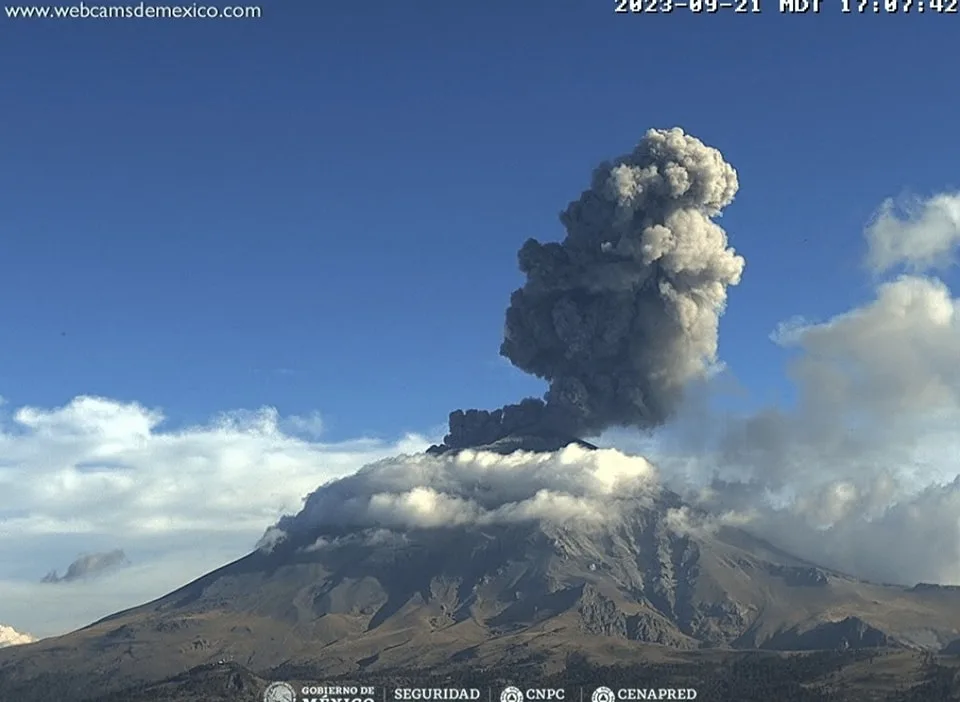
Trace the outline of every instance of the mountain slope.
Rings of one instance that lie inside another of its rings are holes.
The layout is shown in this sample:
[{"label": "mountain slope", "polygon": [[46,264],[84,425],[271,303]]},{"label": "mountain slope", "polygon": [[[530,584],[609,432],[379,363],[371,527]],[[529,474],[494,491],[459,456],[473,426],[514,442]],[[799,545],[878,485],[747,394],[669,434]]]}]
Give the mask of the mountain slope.
[{"label": "mountain slope", "polygon": [[198,665],[230,660],[259,673],[281,667],[329,675],[418,667],[438,670],[520,664],[533,659],[557,667],[576,650],[606,662],[707,647],[795,649],[866,647],[940,648],[960,636],[960,592],[941,588],[904,588],[871,584],[810,564],[738,529],[698,527],[700,516],[670,491],[636,496],[617,515],[594,527],[545,521],[391,530],[323,527],[293,535],[268,551],[257,551],[153,602],[114,615],[72,634],[0,652],[0,698],[28,700],[31,681],[42,675],[68,674],[75,691],[102,691],[169,677]]}]

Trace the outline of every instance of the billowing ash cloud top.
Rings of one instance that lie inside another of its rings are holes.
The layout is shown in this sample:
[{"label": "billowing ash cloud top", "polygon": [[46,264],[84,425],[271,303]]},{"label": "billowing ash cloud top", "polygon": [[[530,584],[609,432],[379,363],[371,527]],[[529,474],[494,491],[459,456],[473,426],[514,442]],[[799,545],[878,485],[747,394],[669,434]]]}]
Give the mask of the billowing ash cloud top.
[{"label": "billowing ash cloud top", "polygon": [[500,352],[517,367],[550,382],[544,400],[530,400],[492,412],[453,412],[445,444],[450,447],[480,445],[512,433],[586,436],[612,426],[652,427],[661,424],[676,411],[688,382],[704,374],[716,360],[718,321],[727,301],[727,287],[739,283],[745,261],[728,246],[726,232],[712,220],[732,201],[738,188],[737,173],[716,150],[678,129],[649,131],[633,152],[597,167],[590,187],[560,215],[568,236],[560,244],[528,240],[519,251],[519,264],[528,281],[513,294],[506,314],[505,337]]},{"label": "billowing ash cloud top", "polygon": [[[326,541],[313,535],[293,545],[321,547],[336,540],[387,543],[403,542],[407,528],[432,525],[487,523],[528,518],[551,519],[569,525],[571,516],[582,517],[584,525],[613,526],[639,502],[650,498],[673,530],[703,532],[724,524],[741,526],[800,558],[877,582],[960,584],[960,468],[956,458],[960,453],[960,300],[947,282],[931,274],[960,263],[960,193],[948,192],[917,200],[900,212],[885,203],[865,230],[865,266],[879,277],[870,297],[821,321],[795,317],[780,325],[771,339],[790,351],[788,366],[795,399],[789,406],[769,405],[745,412],[716,411],[708,404],[689,404],[662,433],[611,430],[596,442],[651,456],[669,490],[684,495],[688,510],[658,490],[656,472],[644,460],[609,451],[586,452],[575,445],[556,453],[569,437],[553,435],[496,440],[507,422],[535,422],[544,405],[531,400],[499,413],[455,412],[457,440],[478,439],[494,452],[518,447],[537,452],[506,455],[470,450],[388,460],[362,470],[359,475],[316,490],[301,513],[280,523],[291,530],[327,525]],[[274,528],[263,542],[265,547],[286,533]]]},{"label": "billowing ash cloud top", "polygon": [[572,519],[595,523],[614,513],[617,501],[632,501],[655,494],[658,489],[656,470],[644,458],[625,455],[613,449],[591,450],[572,445],[560,451],[548,453],[516,452],[508,455],[468,450],[436,456],[421,454],[396,457],[368,465],[355,474],[323,485],[308,497],[299,515],[283,517],[265,536],[260,548],[266,547],[287,535],[322,532],[324,527],[352,530],[382,528],[400,531],[419,528],[541,521],[567,522]]}]

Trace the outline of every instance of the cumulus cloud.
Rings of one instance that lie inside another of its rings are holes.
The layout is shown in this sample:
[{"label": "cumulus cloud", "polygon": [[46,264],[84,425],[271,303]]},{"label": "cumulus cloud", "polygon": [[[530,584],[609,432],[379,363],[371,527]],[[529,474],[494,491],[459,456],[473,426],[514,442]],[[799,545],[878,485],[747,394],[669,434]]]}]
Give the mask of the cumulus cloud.
[{"label": "cumulus cloud", "polygon": [[130,563],[122,549],[116,549],[110,551],[85,554],[78,556],[68,567],[63,576],[59,576],[56,570],[51,571],[43,578],[42,582],[49,583],[55,583],[68,582],[82,578],[98,575],[115,568],[120,565],[125,565]]},{"label": "cumulus cloud", "polygon": [[[272,408],[224,413],[199,426],[169,427],[161,410],[99,397],[78,397],[61,407],[5,407],[0,419],[0,621],[44,637],[80,626],[123,607],[145,602],[248,552],[268,524],[297,508],[318,483],[355,472],[359,467],[390,455],[422,451],[430,442],[414,434],[389,442],[369,438],[325,443],[310,436],[318,429],[316,416],[284,417]],[[51,564],[72,562],[77,553],[100,554],[116,549],[118,536],[133,564],[111,573],[109,578],[70,578],[71,567],[55,588],[39,583]]]},{"label": "cumulus cloud", "polygon": [[[909,584],[921,581],[960,583],[960,462],[960,302],[941,279],[916,275],[905,275],[878,282],[873,299],[820,323],[797,316],[780,325],[771,337],[790,354],[788,369],[796,390],[796,403],[740,415],[702,414],[678,427],[679,439],[653,446],[655,459],[672,479],[680,479],[696,501],[719,512],[730,510],[751,515],[750,528],[801,556],[871,579]],[[908,238],[915,242],[945,241],[941,221],[931,215],[912,219]],[[920,263],[931,248],[912,248],[901,241],[902,262]],[[940,200],[919,207],[925,213],[946,207]],[[865,235],[872,243],[878,235],[875,224]]]},{"label": "cumulus cloud", "polygon": [[943,282],[935,279],[904,276],[880,286],[873,301],[824,323],[796,327],[783,343],[800,349],[802,353],[793,363],[792,374],[803,393],[802,398],[807,410],[867,414],[882,417],[886,423],[908,421],[917,416],[960,406],[960,306]]},{"label": "cumulus cloud", "polygon": [[319,480],[349,473],[366,463],[391,453],[417,451],[427,443],[418,436],[405,437],[395,444],[364,439],[334,444],[317,443],[290,436],[282,430],[283,420],[274,408],[224,413],[207,425],[163,431],[163,414],[135,403],[121,403],[98,397],[79,397],[63,407],[50,410],[28,407],[17,409],[10,424],[0,432],[0,538],[60,533],[121,534],[136,536],[200,530],[260,530],[272,516],[295,507]]},{"label": "cumulus cloud", "polygon": [[[507,455],[471,450],[434,456],[424,454],[395,457],[366,466],[357,473],[321,486],[306,499],[303,509],[295,515],[283,517],[266,535],[261,546],[268,549],[289,534],[316,534],[326,528],[341,530],[388,529],[398,531],[423,528],[539,521],[597,523],[614,514],[621,500],[635,500],[654,494],[658,484],[656,470],[646,459],[610,449],[594,451],[573,444],[560,451],[543,453],[519,451]],[[313,547],[322,547],[327,541],[322,535]]]},{"label": "cumulus cloud", "polygon": [[[605,440],[652,456],[670,486],[683,491],[693,504],[711,510],[707,518],[699,510],[675,509],[666,518],[675,530],[706,535],[724,524],[742,526],[805,558],[869,579],[910,584],[920,581],[960,583],[960,434],[960,303],[943,280],[914,273],[879,282],[872,299],[821,322],[794,316],[780,325],[770,337],[790,355],[789,374],[796,388],[796,403],[744,414],[716,413],[699,406],[694,422],[688,417],[658,435],[609,434]],[[264,538],[265,549],[292,533],[333,530],[310,541],[309,548],[324,548],[339,529],[368,530],[480,524],[530,519],[597,521],[616,513],[617,499],[656,488],[657,474],[646,462],[617,453],[591,454],[573,446],[560,453],[500,455],[473,451],[387,460],[316,490],[298,515],[283,518]],[[950,246],[922,244],[944,241],[942,221],[929,213],[946,208],[936,201],[917,205],[927,215],[901,221],[908,228],[885,261],[921,268],[950,255]],[[464,430],[454,443],[496,439],[496,430],[543,410],[528,403],[506,407],[502,413],[455,412],[450,427]],[[864,232],[874,257],[893,226],[879,220]],[[631,475],[624,483],[596,483],[596,471],[607,462],[620,467],[609,475]]]},{"label": "cumulus cloud", "polygon": [[[171,428],[159,410],[97,397],[78,397],[61,408],[7,407],[0,422],[0,621],[44,637],[163,594],[248,551],[270,522],[260,546],[267,550],[292,534],[308,534],[304,548],[325,549],[345,527],[385,545],[414,528],[543,520],[596,524],[657,492],[658,471],[645,459],[612,450],[590,452],[574,446],[555,453],[502,455],[481,451],[423,455],[424,437],[323,443],[321,416],[283,417],[273,408],[226,413],[203,425]],[[789,372],[797,390],[797,403],[742,415],[701,413],[657,435],[607,436],[652,458],[662,477],[714,516],[687,509],[671,510],[667,522],[678,531],[707,534],[722,524],[743,525],[798,555],[865,577],[890,582],[960,582],[960,370],[960,304],[944,281],[923,274],[948,262],[957,242],[954,197],[943,195],[898,211],[886,204],[866,232],[869,266],[879,274],[904,265],[911,273],[878,283],[873,299],[822,322],[794,316],[772,335],[791,357]],[[505,355],[552,383],[547,398],[579,429],[613,424],[654,425],[674,413],[686,383],[712,373],[724,377],[716,358],[717,320],[744,264],[713,219],[736,192],[736,175],[718,153],[680,132],[655,132],[635,153],[598,169],[594,184],[563,216],[569,235],[563,244],[527,243],[520,259],[528,278],[509,312]],[[113,549],[120,534],[133,563],[105,579],[64,576],[54,588],[37,583],[47,565]],[[479,418],[466,412],[455,416],[473,428],[542,419],[544,401],[530,401]],[[641,308],[639,320],[600,303],[622,294]],[[577,260],[600,267],[577,269]]]},{"label": "cumulus cloud", "polygon": [[0,649],[7,646],[20,645],[30,643],[36,640],[33,636],[19,632],[8,626],[0,625]]},{"label": "cumulus cloud", "polygon": [[953,252],[960,241],[960,193],[942,193],[925,200],[914,197],[903,198],[899,200],[889,199],[882,203],[866,231],[868,250],[866,263],[874,272],[883,273],[901,264],[916,272],[946,266],[954,262]]}]

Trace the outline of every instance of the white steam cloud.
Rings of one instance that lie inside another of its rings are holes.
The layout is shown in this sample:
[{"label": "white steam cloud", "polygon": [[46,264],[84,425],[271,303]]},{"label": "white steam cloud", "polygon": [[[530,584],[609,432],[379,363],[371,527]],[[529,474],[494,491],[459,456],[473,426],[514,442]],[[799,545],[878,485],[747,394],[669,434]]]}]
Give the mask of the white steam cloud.
[{"label": "white steam cloud", "polygon": [[[960,584],[960,302],[945,280],[915,272],[947,262],[960,239],[949,225],[955,193],[916,203],[910,217],[898,220],[888,208],[864,231],[869,246],[868,263],[877,273],[900,264],[916,271],[878,282],[873,299],[820,323],[795,318],[778,328],[772,338],[791,355],[789,373],[797,391],[797,403],[742,415],[720,414],[699,407],[695,416],[685,415],[644,447],[668,487],[684,493],[695,506],[708,508],[714,517],[705,521],[698,511],[675,510],[667,518],[675,530],[705,532],[721,524],[740,525],[801,557],[871,580],[911,585],[921,581]],[[323,486],[309,497],[301,514],[283,519],[264,543],[302,529],[398,529],[530,519],[601,521],[617,512],[621,497],[657,491],[657,472],[646,461],[618,453],[594,453],[571,447],[560,453],[498,455],[470,451],[437,457],[410,456],[371,465],[357,475]],[[465,413],[459,420],[477,425],[468,435],[497,438],[480,417]],[[622,432],[607,434],[605,444],[627,446],[637,435]]]},{"label": "white steam cloud", "polygon": [[[918,275],[903,275],[878,283],[873,300],[818,324],[796,318],[780,326],[773,339],[793,354],[788,371],[797,391],[797,405],[736,417],[701,414],[685,424],[681,443],[664,450],[658,461],[666,474],[683,475],[699,488],[702,501],[718,510],[738,510],[753,515],[750,528],[800,556],[874,580],[910,584],[920,581],[960,584],[960,311],[960,303],[943,279]],[[920,269],[947,261],[959,241],[955,215],[960,193],[916,203],[910,219],[895,219],[887,206],[865,232],[869,245],[868,263],[879,271],[902,263]],[[683,444],[693,437],[708,450],[693,453]]]},{"label": "white steam cloud", "polygon": [[30,643],[36,640],[33,636],[19,632],[11,627],[4,625],[0,625],[0,648],[16,645],[20,645]]},{"label": "white steam cloud", "polygon": [[[326,530],[306,545],[321,549],[339,528],[361,529],[387,545],[405,530],[442,525],[476,525],[528,520],[601,523],[623,506],[655,495],[661,479],[716,515],[707,521],[694,510],[672,510],[667,520],[677,531],[709,531],[719,523],[740,525],[803,557],[874,580],[909,584],[924,581],[960,583],[960,304],[948,281],[928,274],[951,263],[959,239],[956,216],[959,193],[914,202],[902,212],[886,203],[866,231],[868,267],[879,275],[901,266],[910,274],[880,280],[872,300],[820,323],[796,319],[780,328],[774,338],[791,356],[790,375],[797,388],[797,404],[738,416],[701,413],[692,422],[685,415],[643,448],[653,462],[614,450],[586,451],[574,446],[555,453],[502,455],[475,451],[426,456],[427,440],[413,435],[392,443],[365,439],[331,444],[313,440],[323,429],[319,416],[282,417],[273,409],[225,414],[204,425],[169,429],[158,410],[96,397],[79,397],[62,407],[0,410],[0,622],[46,637],[160,595],[244,553],[268,523],[279,521],[263,542],[265,548],[297,530]],[[590,393],[579,417],[583,425],[605,425],[631,413],[637,424],[654,424],[675,408],[677,380],[714,364],[716,317],[741,265],[709,215],[734,195],[733,181],[726,177],[716,189],[703,180],[690,181],[702,211],[694,218],[712,242],[706,257],[718,263],[706,275],[722,277],[692,309],[671,293],[656,303],[677,302],[675,321],[686,319],[699,340],[693,355],[678,355],[664,391]],[[135,564],[103,578],[80,578],[50,587],[38,582],[51,564],[66,564],[80,552],[102,553],[120,544]],[[640,257],[658,255],[658,280],[669,282],[671,261],[680,263],[697,240],[674,237],[675,250],[666,251],[653,228],[629,229],[636,237],[592,239],[594,255],[611,256],[624,241],[641,240]],[[572,315],[557,314],[570,344],[594,340]],[[682,188],[681,172],[664,163],[660,188]],[[639,436],[609,433],[605,441],[623,447]],[[675,275],[685,285],[698,283],[695,266]],[[618,170],[625,192],[642,180]],[[587,380],[603,390],[602,369]],[[721,158],[706,164],[726,172]],[[523,420],[528,409],[522,402],[516,414]],[[580,353],[578,364],[601,346]],[[0,625],[0,639],[15,637]]]},{"label": "white steam cloud", "polygon": [[[390,442],[364,438],[335,442],[316,440],[312,435],[323,429],[317,415],[283,416],[272,408],[224,413],[207,422],[186,426],[171,426],[161,411],[138,404],[82,395],[59,407],[13,406],[0,402],[0,623],[40,636],[61,634],[119,610],[156,598],[248,552],[267,525],[295,509],[318,483],[352,473],[367,464],[388,456],[425,450],[430,441],[412,434]],[[53,566],[63,567],[55,585],[40,582]],[[132,563],[104,571],[102,566],[121,563],[120,547]]]},{"label": "white steam cloud", "polygon": [[867,265],[876,272],[883,273],[899,265],[903,265],[915,272],[944,267],[954,262],[953,253],[960,240],[960,193],[943,193],[925,200],[914,197],[898,200],[888,199],[882,204],[866,231],[868,246]]},{"label": "white steam cloud", "polygon": [[636,505],[636,500],[654,494],[658,487],[657,472],[646,459],[611,450],[588,450],[573,444],[558,452],[538,453],[519,451],[507,455],[469,450],[435,456],[420,454],[386,459],[319,488],[307,498],[304,507],[297,516],[284,517],[265,537],[260,546],[269,550],[284,534],[312,534],[327,527],[354,529],[384,528],[402,531],[420,528],[496,524],[527,521],[539,521],[597,523],[617,513],[617,506],[625,499]]}]

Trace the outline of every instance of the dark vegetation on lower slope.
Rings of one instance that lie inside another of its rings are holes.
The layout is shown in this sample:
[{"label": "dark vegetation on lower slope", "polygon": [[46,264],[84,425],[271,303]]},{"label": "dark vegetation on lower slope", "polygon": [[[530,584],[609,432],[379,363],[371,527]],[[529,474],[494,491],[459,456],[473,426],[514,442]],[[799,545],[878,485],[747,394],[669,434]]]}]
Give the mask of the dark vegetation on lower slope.
[{"label": "dark vegetation on lower slope", "polygon": [[137,685],[105,696],[75,697],[52,681],[47,689],[31,688],[18,702],[55,699],[64,702],[259,702],[268,681],[278,679],[301,683],[349,683],[391,688],[404,687],[453,687],[497,689],[505,685],[568,688],[568,699],[579,700],[579,691],[603,685],[613,688],[691,687],[697,690],[697,700],[727,702],[946,702],[960,699],[959,661],[913,652],[908,666],[896,680],[883,680],[891,665],[903,665],[902,652],[882,650],[851,650],[843,652],[825,651],[790,655],[756,653],[734,654],[730,660],[689,663],[614,665],[596,665],[577,654],[571,655],[563,672],[545,675],[538,661],[493,670],[467,669],[439,676],[426,671],[390,671],[361,677],[322,678],[311,676],[309,669],[275,669],[262,677],[237,664],[203,665],[159,683]]},{"label": "dark vegetation on lower slope", "polygon": [[[800,559],[739,528],[716,526],[668,489],[652,489],[623,496],[607,519],[588,528],[574,522],[547,520],[391,530],[310,523],[267,549],[258,550],[149,603],[117,613],[70,634],[0,652],[0,702],[90,702],[96,701],[257,699],[266,680],[334,681],[350,674],[375,684],[450,683],[493,688],[506,679],[539,681],[568,665],[552,684],[578,686],[673,682],[701,690],[701,699],[856,700],[883,702],[947,699],[956,691],[952,663],[960,652],[960,591],[929,585],[910,588],[872,584]],[[566,657],[573,652],[588,656],[592,664]]]}]

